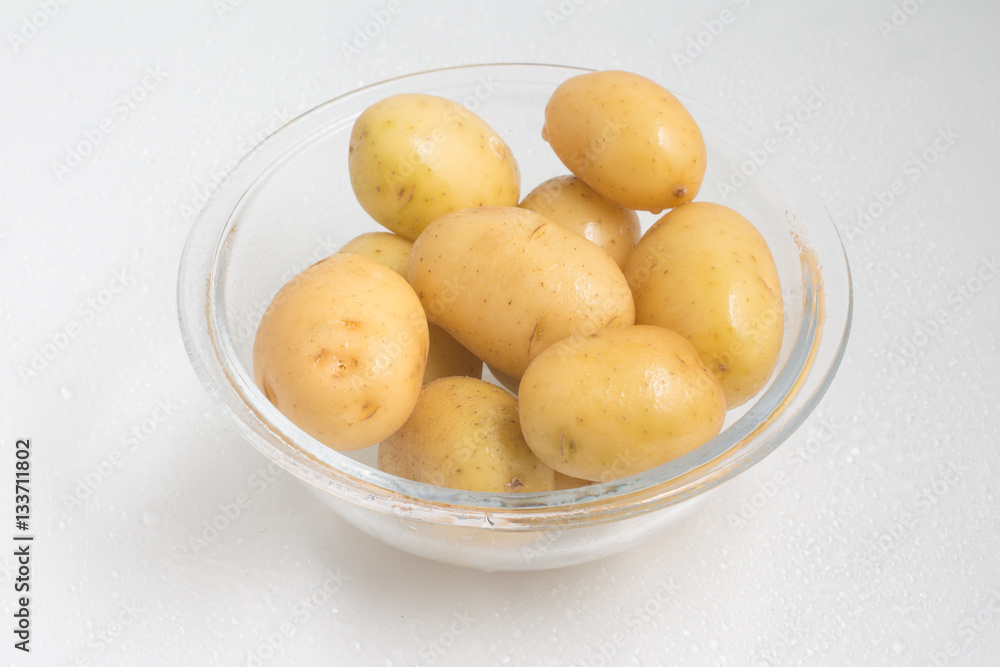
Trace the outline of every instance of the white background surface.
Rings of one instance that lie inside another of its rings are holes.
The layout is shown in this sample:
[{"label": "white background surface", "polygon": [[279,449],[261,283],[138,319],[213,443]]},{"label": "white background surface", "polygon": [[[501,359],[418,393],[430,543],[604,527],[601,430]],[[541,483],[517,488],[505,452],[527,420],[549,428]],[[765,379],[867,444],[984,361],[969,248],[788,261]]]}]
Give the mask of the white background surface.
[{"label": "white background surface", "polygon": [[[12,480],[14,439],[32,439],[32,652],[13,651],[13,557],[4,546],[0,584],[0,657],[17,665],[660,665],[991,665],[1000,653],[1000,543],[997,348],[1000,238],[996,202],[1000,132],[1000,5],[994,2],[846,1],[829,6],[791,1],[611,2],[404,3],[369,44],[348,58],[343,49],[387,2],[333,3],[238,0],[126,3],[3,0],[0,15],[0,477]],[[192,208],[219,173],[282,122],[359,85],[439,66],[500,61],[542,62],[635,70],[737,119],[761,138],[776,137],[780,153],[813,185],[842,232],[854,272],[856,304],[853,336],[843,368],[817,414],[773,456],[715,493],[681,526],[617,557],[564,570],[523,574],[488,574],[422,561],[374,541],[324,510],[294,478],[269,472],[264,458],[236,435],[199,385],[186,360],[176,322],[175,275]],[[204,527],[241,493],[252,501],[214,538]],[[73,146],[96,144],[68,173],[56,173]],[[13,517],[13,482],[0,483],[0,517]],[[678,64],[700,32],[703,48]],[[0,540],[10,544],[15,528],[4,521]],[[707,30],[725,9],[730,23]]]}]

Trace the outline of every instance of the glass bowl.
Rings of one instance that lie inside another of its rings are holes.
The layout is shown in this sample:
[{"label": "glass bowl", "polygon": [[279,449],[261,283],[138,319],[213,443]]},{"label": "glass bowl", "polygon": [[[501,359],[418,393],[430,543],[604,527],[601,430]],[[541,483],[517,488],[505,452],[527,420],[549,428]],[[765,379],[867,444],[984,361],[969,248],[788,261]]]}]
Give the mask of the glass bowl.
[{"label": "glass bowl", "polygon": [[[698,199],[728,204],[751,220],[769,243],[780,274],[785,306],[785,332],[780,360],[771,381],[753,402],[729,413],[721,434],[683,457],[631,477],[579,488],[542,493],[494,494],[459,491],[401,479],[375,469],[375,447],[344,453],[329,449],[300,430],[273,407],[255,385],[250,361],[256,325],[275,292],[291,277],[361,233],[382,229],[356,203],[349,180],[346,149],[354,120],[369,105],[396,93],[421,92],[451,98],[476,112],[508,142],[522,171],[522,195],[550,176],[568,173],[541,138],[544,106],[556,85],[589,69],[529,64],[493,64],[448,68],[399,77],[340,96],[296,118],[256,147],[221,181],[192,226],[181,259],[178,289],[180,326],[190,360],[199,379],[239,433],[266,456],[306,484],[323,503],[359,529],[391,545],[429,559],[486,570],[528,570],[561,567],[601,558],[636,544],[686,515],[708,491],[755,464],[786,440],[818,404],[840,364],[849,332],[852,302],[849,269],[841,241],[827,211],[805,183],[738,125],[700,104],[678,95],[700,125],[708,148],[708,171]],[[644,231],[657,218],[641,213]]]}]

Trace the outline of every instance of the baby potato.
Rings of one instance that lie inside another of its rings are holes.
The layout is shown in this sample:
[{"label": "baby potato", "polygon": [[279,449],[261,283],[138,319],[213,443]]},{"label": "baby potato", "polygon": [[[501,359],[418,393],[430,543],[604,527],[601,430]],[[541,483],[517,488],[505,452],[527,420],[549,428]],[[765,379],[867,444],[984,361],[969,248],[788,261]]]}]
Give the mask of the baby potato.
[{"label": "baby potato", "polygon": [[724,421],[726,410],[722,389],[701,363],[694,348],[682,336],[661,327],[639,325],[606,330],[590,336],[567,338],[539,354],[526,370],[520,384],[519,402],[521,426],[526,442],[539,459],[563,475],[594,481],[610,481],[647,470],[687,453],[717,435]]},{"label": "baby potato", "polygon": [[[453,375],[463,375],[478,378],[482,377],[483,363],[444,330],[433,324],[429,324],[429,347],[423,381],[425,383],[438,378]],[[385,232],[373,232],[360,235],[343,246],[338,252],[356,254],[365,256],[386,266],[405,278],[408,259],[412,246],[412,242],[396,234]]]},{"label": "baby potato", "polygon": [[400,94],[381,100],[364,111],[353,126],[349,147],[349,173],[353,189],[361,207],[380,224],[412,241],[434,219],[453,210],[474,206],[515,206],[519,200],[520,174],[515,158],[501,137],[472,111],[448,99],[426,94]]},{"label": "baby potato", "polygon": [[304,431],[333,449],[346,450],[373,445],[391,434],[403,424],[417,401],[425,368],[428,346],[428,329],[424,312],[411,287],[398,274],[371,259],[351,254],[336,254],[304,270],[280,289],[262,316],[253,345],[253,367],[255,382],[274,406]]},{"label": "baby potato", "polygon": [[555,472],[555,489],[559,490],[583,487],[594,483],[591,481],[568,476],[558,472]]},{"label": "baby potato", "polygon": [[363,256],[373,260],[393,270],[405,279],[406,268],[412,245],[411,241],[397,234],[386,232],[369,232],[354,238],[339,249],[337,253],[349,253]]},{"label": "baby potato", "polygon": [[574,76],[558,86],[546,106],[543,136],[566,167],[603,196],[627,208],[657,212],[693,200],[701,187],[707,163],[706,149],[700,129],[686,108],[667,90],[653,81],[636,74],[619,71],[601,71]]},{"label": "baby potato", "polygon": [[425,384],[439,378],[451,376],[464,376],[481,379],[483,370],[483,362],[451,336],[448,332],[435,324],[429,323],[429,345],[428,359],[423,380]]},{"label": "baby potato", "polygon": [[530,192],[518,206],[537,212],[552,221],[587,238],[607,251],[622,269],[629,254],[641,235],[640,223],[636,213],[604,198],[576,176],[566,175],[547,180]]},{"label": "baby potato", "polygon": [[424,386],[413,412],[402,427],[378,446],[378,466],[380,470],[405,478],[451,488],[487,492],[514,492],[549,491],[554,489],[554,472],[535,456],[524,441],[519,426],[517,400],[501,388],[481,380],[465,377],[445,377]]},{"label": "baby potato", "polygon": [[671,210],[654,224],[638,243],[627,263],[625,273],[634,294],[637,323],[658,325],[678,332],[694,345],[702,361],[723,387],[729,409],[741,405],[757,394],[768,381],[778,361],[783,335],[783,307],[778,272],[766,241],[747,219],[732,209],[716,203],[692,202]]},{"label": "baby potato", "polygon": [[621,271],[608,254],[584,238],[531,211],[514,207],[483,207],[455,211],[433,221],[414,244],[406,273],[431,322],[440,325],[485,363],[514,378],[519,378],[530,361],[548,346],[575,333],[591,333],[610,326],[627,326],[633,324],[634,310],[631,294]]}]

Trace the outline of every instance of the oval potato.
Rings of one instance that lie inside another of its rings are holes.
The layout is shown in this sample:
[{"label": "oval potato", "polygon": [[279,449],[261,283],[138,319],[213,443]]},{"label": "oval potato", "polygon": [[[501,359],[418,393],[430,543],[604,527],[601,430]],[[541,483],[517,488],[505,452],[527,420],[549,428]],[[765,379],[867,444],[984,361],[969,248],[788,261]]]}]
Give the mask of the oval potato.
[{"label": "oval potato", "polygon": [[768,381],[778,361],[783,335],[784,315],[779,277],[770,249],[758,230],[741,214],[723,205],[704,202],[692,202],[670,211],[654,224],[638,243],[627,264],[625,274],[634,293],[637,323],[658,325],[680,333],[697,348],[702,361],[717,379],[725,392],[729,409],[743,404],[758,393]]},{"label": "oval potato", "polygon": [[610,481],[647,470],[687,453],[717,435],[725,419],[725,398],[719,385],[701,363],[694,348],[682,336],[660,327],[637,325],[564,340],[543,351],[527,368],[520,385],[519,402],[521,425],[525,440],[541,461],[564,475],[592,481]]},{"label": "oval potato", "polygon": [[255,382],[274,406],[304,431],[331,448],[345,451],[375,444],[391,434],[405,422],[419,395],[428,351],[428,328],[422,307],[411,287],[395,272],[372,260],[352,254],[336,254],[302,271],[279,290],[265,312],[258,327],[253,348],[253,367]]},{"label": "oval potato", "polygon": [[601,71],[574,76],[558,86],[546,106],[543,136],[566,167],[602,195],[626,208],[657,212],[693,200],[701,187],[707,163],[705,143],[695,120],[675,96],[654,81],[636,74],[619,71]]},{"label": "oval potato", "polygon": [[385,472],[413,480],[450,488],[487,492],[521,492],[554,490],[554,472],[540,461],[526,444],[520,430],[516,399],[501,388],[481,380],[465,377],[446,377],[425,385],[410,417],[400,429],[379,446],[378,467]]},{"label": "oval potato", "polygon": [[506,144],[489,125],[469,109],[448,99],[426,94],[400,94],[383,99],[362,112],[353,126],[349,146],[349,174],[356,197],[364,210],[382,225],[412,241],[431,221],[450,211],[473,206],[515,206],[519,200],[520,175],[516,160]]},{"label": "oval potato", "polygon": [[421,300],[430,321],[442,327],[485,363],[512,377],[520,378],[531,359],[548,346],[575,333],[591,333],[610,326],[627,326],[633,324],[634,314],[631,293],[621,271],[607,253],[582,237],[533,212],[515,207],[470,208],[444,215],[431,224],[414,244],[408,267],[408,279]]},{"label": "oval potato", "polygon": [[640,223],[636,212],[623,207],[603,197],[579,178],[569,175],[552,178],[544,182],[531,191],[518,206],[537,212],[556,223],[583,236],[601,247],[623,268],[629,254],[641,235]]},{"label": "oval potato", "polygon": [[[423,381],[425,383],[441,377],[460,375],[481,378],[484,364],[444,330],[436,325],[429,323],[429,347]],[[356,254],[367,257],[388,267],[405,279],[406,275],[406,268],[412,246],[412,242],[396,234],[385,232],[371,232],[356,237],[343,246],[338,252]]]}]

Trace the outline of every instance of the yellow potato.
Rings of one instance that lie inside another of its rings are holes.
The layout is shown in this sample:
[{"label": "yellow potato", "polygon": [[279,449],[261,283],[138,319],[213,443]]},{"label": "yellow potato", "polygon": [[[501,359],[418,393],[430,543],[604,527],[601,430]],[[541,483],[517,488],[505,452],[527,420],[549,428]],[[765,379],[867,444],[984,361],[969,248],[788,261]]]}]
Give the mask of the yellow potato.
[{"label": "yellow potato", "polygon": [[338,250],[338,253],[349,253],[364,256],[386,266],[405,278],[407,264],[412,245],[411,241],[397,234],[386,232],[369,232],[354,238]]},{"label": "yellow potato", "polygon": [[778,361],[783,335],[783,307],[778,272],[766,241],[748,220],[730,208],[715,203],[693,202],[672,210],[655,223],[638,243],[627,264],[625,274],[634,293],[637,323],[658,325],[680,333],[692,343],[706,366],[718,380],[725,392],[729,408],[743,404],[758,393],[768,381]]},{"label": "yellow potato", "polygon": [[[483,363],[444,330],[434,324],[429,324],[429,347],[423,383],[439,378],[454,375],[462,375],[481,378]],[[385,232],[373,232],[360,235],[343,246],[338,252],[362,255],[386,266],[405,278],[408,259],[412,246],[412,242],[396,234]]]},{"label": "yellow potato", "polygon": [[424,94],[400,94],[381,100],[364,111],[353,125],[349,148],[349,172],[355,195],[365,211],[381,224],[411,241],[434,219],[453,210],[474,206],[515,206],[519,200],[520,175],[515,158],[503,140],[480,117],[461,105],[443,98]]},{"label": "yellow potato", "polygon": [[629,254],[641,235],[639,219],[636,212],[618,205],[600,195],[584,182],[575,176],[560,176],[545,181],[525,197],[519,206],[536,212],[570,230],[580,234],[605,249],[622,269]]},{"label": "yellow potato", "polygon": [[427,383],[439,378],[454,376],[464,376],[481,379],[483,370],[483,362],[457,341],[447,331],[436,325],[429,322],[429,340],[430,344],[423,382]]},{"label": "yellow potato", "polygon": [[404,423],[419,395],[428,351],[428,329],[423,309],[409,284],[393,271],[370,259],[351,254],[336,254],[304,270],[281,288],[262,317],[253,346],[253,366],[255,381],[272,404],[304,431],[331,448],[345,450],[370,446],[390,435]]},{"label": "yellow potato", "polygon": [[539,461],[526,444],[520,430],[516,399],[501,388],[481,380],[464,377],[446,377],[425,385],[410,417],[402,427],[378,447],[378,468],[388,473],[414,480],[451,488],[488,492],[514,492],[549,491],[554,489],[554,472]]},{"label": "yellow potato", "polygon": [[594,483],[590,480],[586,480],[568,476],[558,472],[555,472],[555,489],[559,490],[583,487]]},{"label": "yellow potato", "polygon": [[557,87],[546,106],[543,136],[566,167],[602,195],[627,208],[657,212],[693,200],[702,185],[708,157],[702,135],[691,114],[670,92],[655,82],[636,74],[618,71],[601,71],[574,76]]},{"label": "yellow potato", "polygon": [[469,208],[444,215],[431,224],[414,244],[406,274],[432,322],[442,327],[484,362],[510,376],[519,378],[531,359],[548,346],[575,333],[591,333],[610,326],[627,326],[633,324],[634,314],[631,293],[621,271],[608,254],[584,238],[531,211],[514,207]]},{"label": "yellow potato", "polygon": [[527,369],[520,383],[519,403],[521,424],[525,440],[538,458],[561,474],[586,480],[609,481],[644,471],[687,453],[717,435],[724,421],[726,409],[723,391],[701,363],[694,348],[682,336],[660,327],[636,325],[563,340],[540,354]]}]

